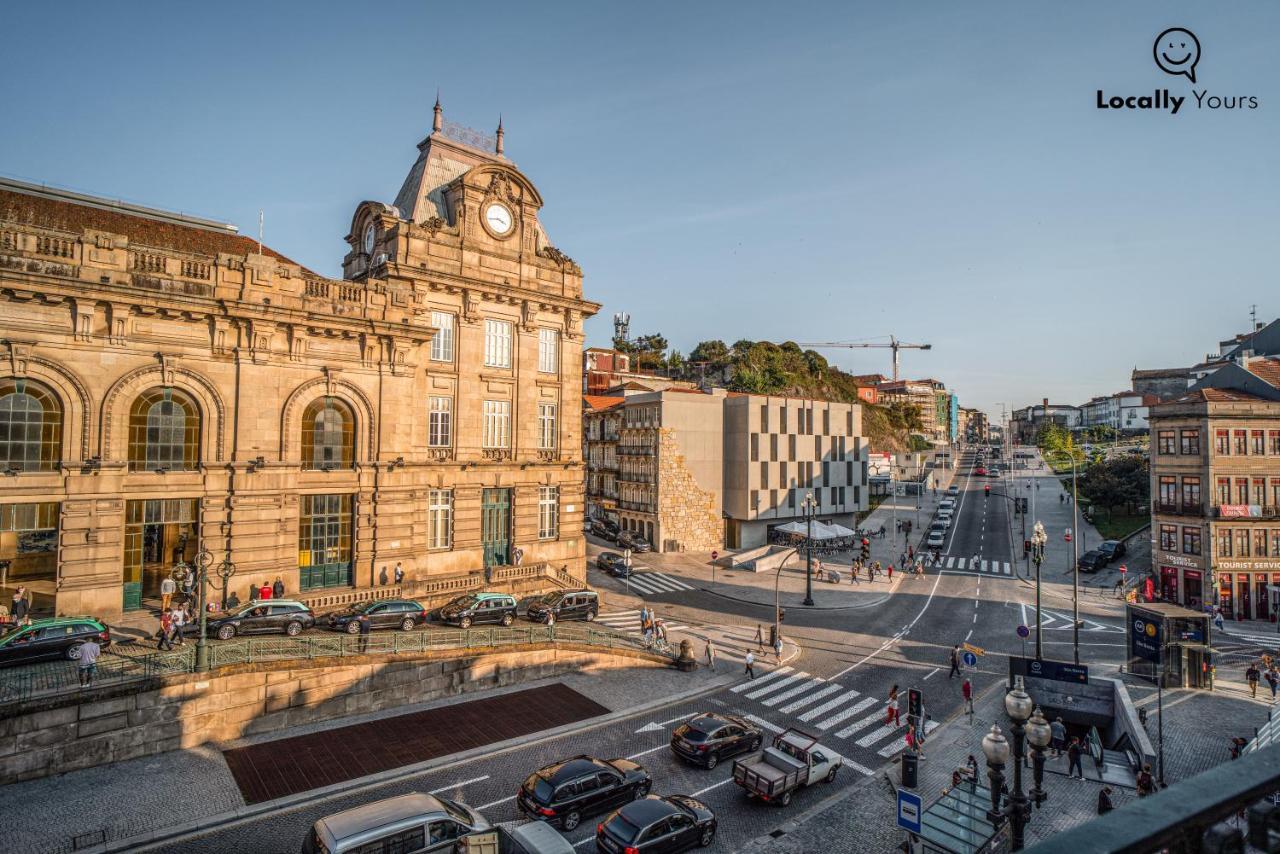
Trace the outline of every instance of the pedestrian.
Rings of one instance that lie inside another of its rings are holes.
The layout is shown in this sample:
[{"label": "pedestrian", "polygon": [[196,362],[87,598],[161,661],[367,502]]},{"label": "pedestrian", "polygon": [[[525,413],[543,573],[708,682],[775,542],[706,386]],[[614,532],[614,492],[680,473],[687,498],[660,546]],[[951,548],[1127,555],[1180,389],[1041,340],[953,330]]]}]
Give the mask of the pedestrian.
[{"label": "pedestrian", "polygon": [[21,624],[25,619],[29,609],[29,605],[26,595],[26,588],[23,586],[19,586],[13,595],[11,613],[15,624]]},{"label": "pedestrian", "polygon": [[97,661],[102,649],[97,642],[95,636],[91,636],[81,645],[78,666],[79,680],[81,687],[90,687],[96,672]]},{"label": "pedestrian", "polygon": [[707,665],[714,673],[716,669],[716,663],[715,650],[712,642],[709,637],[705,643],[705,648],[704,653]]},{"label": "pedestrian", "polygon": [[1104,815],[1114,809],[1114,805],[1110,796],[1112,792],[1111,787],[1106,786],[1099,792],[1097,808],[1097,813],[1099,816]]},{"label": "pedestrian", "polygon": [[1059,497],[1060,503],[1060,504],[1064,503],[1065,498],[1065,494],[1060,493]]},{"label": "pedestrian", "polygon": [[774,649],[776,657],[780,665],[783,646],[783,640],[781,635],[779,632],[774,640]]},{"label": "pedestrian", "polygon": [[1219,630],[1224,630],[1224,618],[1221,609],[1215,606],[1214,611],[1214,621],[1215,627]]},{"label": "pedestrian", "polygon": [[404,575],[404,570],[401,562],[397,561],[394,568],[394,578],[395,584],[399,585],[403,583]]},{"label": "pedestrian", "polygon": [[960,647],[956,643],[950,653],[950,667],[949,678],[957,677],[961,675],[960,666]]},{"label": "pedestrian", "polygon": [[755,678],[754,669],[755,655],[750,651],[747,651],[745,658],[745,674],[750,680]]},{"label": "pedestrian", "polygon": [[184,628],[187,622],[185,608],[181,605],[176,604],[172,606],[170,613],[173,630],[176,636],[176,642],[179,646],[185,645],[184,632]]},{"label": "pedestrian", "polygon": [[157,649],[162,650],[172,650],[173,646],[172,642],[173,624],[172,617],[169,611],[166,610],[161,613],[158,637]]},{"label": "pedestrian", "polygon": [[978,569],[980,565],[980,557],[979,553],[974,553],[970,565],[970,569]]},{"label": "pedestrian", "polygon": [[194,590],[196,579],[194,569],[188,565],[185,568],[183,576],[183,592],[189,597]]},{"label": "pedestrian", "polygon": [[161,601],[161,611],[166,612],[169,610],[173,596],[177,589],[176,581],[170,576],[165,576],[160,585]]},{"label": "pedestrian", "polygon": [[892,563],[888,565],[887,572],[887,579],[891,584],[893,576],[894,568]]},{"label": "pedestrian", "polygon": [[285,587],[281,577],[278,576],[272,586],[272,592],[273,598],[278,599],[283,598],[285,591]]},{"label": "pedestrian", "polygon": [[1066,742],[1066,728],[1060,715],[1050,724],[1051,732],[1051,747],[1054,752],[1055,758],[1061,758]]},{"label": "pedestrian", "polygon": [[900,713],[898,697],[898,687],[895,683],[892,687],[889,693],[886,714],[885,725],[900,726]]},{"label": "pedestrian", "polygon": [[851,583],[854,585],[860,585],[858,574],[860,567],[856,562],[854,565],[851,565]]},{"label": "pedestrian", "polygon": [[1141,772],[1137,775],[1136,780],[1137,794],[1141,798],[1155,793],[1155,784],[1149,764],[1144,764]]},{"label": "pedestrian", "polygon": [[962,696],[968,713],[972,715],[974,713],[972,693],[972,686],[968,677],[965,677],[962,686]]},{"label": "pedestrian", "polygon": [[1072,737],[1067,753],[1069,762],[1068,777],[1072,777],[1075,771],[1079,771],[1080,779],[1083,780],[1084,776],[1081,763],[1082,751],[1078,737]]},{"label": "pedestrian", "polygon": [[915,558],[914,547],[910,545],[908,547],[908,560],[914,560]]},{"label": "pedestrian", "polygon": [[763,650],[763,641],[762,624],[757,623],[757,630],[755,639],[757,644],[758,649]]},{"label": "pedestrian", "polygon": [[359,652],[363,654],[367,652],[369,637],[371,629],[371,624],[367,613],[361,613],[358,618],[359,630]]},{"label": "pedestrian", "polygon": [[237,594],[233,590],[226,601],[224,610],[233,610],[241,604]]},{"label": "pedestrian", "polygon": [[1245,673],[1245,677],[1251,693],[1251,698],[1256,698],[1256,693],[1260,675],[1256,662],[1250,664]]},{"label": "pedestrian", "polygon": [[1231,740],[1230,757],[1233,760],[1239,759],[1242,754],[1242,750],[1247,744],[1247,740],[1241,737],[1235,737]]}]

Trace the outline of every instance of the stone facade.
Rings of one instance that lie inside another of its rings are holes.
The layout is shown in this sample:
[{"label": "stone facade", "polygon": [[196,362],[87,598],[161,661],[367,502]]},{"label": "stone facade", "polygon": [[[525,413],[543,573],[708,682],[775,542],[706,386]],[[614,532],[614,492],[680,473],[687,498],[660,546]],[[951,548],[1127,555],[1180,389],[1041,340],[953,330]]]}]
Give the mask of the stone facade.
[{"label": "stone facade", "polygon": [[712,491],[702,488],[689,468],[673,431],[668,428],[658,431],[658,452],[656,456],[658,503],[658,529],[661,533],[663,549],[673,548],[697,552],[708,552],[722,547],[724,538],[724,524],[717,495]]},{"label": "stone facade", "polygon": [[343,280],[329,280],[221,224],[13,182],[0,183],[0,413],[23,410],[28,438],[23,446],[0,446],[0,554],[9,563],[4,598],[19,583],[34,593],[36,611],[111,616],[150,598],[176,561],[233,562],[233,588],[243,600],[251,587],[281,578],[291,594],[302,588],[378,586],[399,563],[412,582],[514,563],[516,553],[585,578],[580,364],[583,320],[600,306],[583,299],[581,269],[549,241],[537,218],[543,201],[533,184],[503,155],[450,139],[441,128],[438,107],[436,128],[423,142],[396,204],[360,203],[351,224]]},{"label": "stone facade", "polygon": [[138,692],[134,686],[121,686],[116,696],[71,697],[64,703],[8,713],[0,722],[0,785],[206,744],[224,745],[240,738],[282,732],[300,726],[362,714],[393,710],[402,706],[569,673],[626,667],[666,667],[666,661],[640,652],[602,652],[562,643],[507,653],[459,656],[457,650],[415,657],[377,656],[354,664],[331,658],[283,668],[277,663],[229,668],[216,675],[188,674],[170,678],[165,685]]}]

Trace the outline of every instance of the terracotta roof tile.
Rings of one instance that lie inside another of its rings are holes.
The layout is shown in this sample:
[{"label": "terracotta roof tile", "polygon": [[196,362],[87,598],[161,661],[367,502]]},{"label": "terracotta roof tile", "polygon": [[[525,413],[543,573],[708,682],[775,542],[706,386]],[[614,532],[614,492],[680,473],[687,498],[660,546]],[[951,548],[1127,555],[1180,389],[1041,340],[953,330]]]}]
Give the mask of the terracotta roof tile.
[{"label": "terracotta roof tile", "polygon": [[1238,402],[1257,401],[1273,403],[1276,402],[1250,393],[1232,389],[1206,388],[1197,390],[1176,399],[1163,402],[1167,404],[1202,402]]},{"label": "terracotta roof tile", "polygon": [[1247,367],[1249,371],[1270,385],[1280,388],[1280,359],[1269,358],[1250,361]]},{"label": "terracotta roof tile", "polygon": [[[106,210],[88,205],[0,189],[0,219],[46,228],[77,232],[87,228],[127,236],[131,241],[150,247],[213,256],[220,252],[241,256],[257,252],[257,241],[242,235],[160,221],[120,211]],[[285,263],[296,264],[292,260],[264,245],[263,253]]]},{"label": "terracotta roof tile", "polygon": [[583,399],[588,408],[597,411],[602,411],[621,404],[625,401],[625,397],[617,396],[587,395],[583,395]]}]

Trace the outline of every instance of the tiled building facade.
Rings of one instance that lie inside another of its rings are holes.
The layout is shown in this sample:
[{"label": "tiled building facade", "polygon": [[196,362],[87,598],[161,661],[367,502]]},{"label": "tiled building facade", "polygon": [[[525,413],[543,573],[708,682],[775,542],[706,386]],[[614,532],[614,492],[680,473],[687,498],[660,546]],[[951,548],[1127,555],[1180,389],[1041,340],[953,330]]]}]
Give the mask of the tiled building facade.
[{"label": "tiled building facade", "polygon": [[543,201],[532,183],[502,153],[501,129],[493,151],[453,139],[443,131],[440,109],[395,205],[364,201],[353,217],[342,281],[323,278],[224,225],[11,182],[0,187],[0,467],[0,559],[6,593],[20,583],[34,591],[37,610],[108,616],[141,606],[177,562],[191,562],[203,548],[214,563],[234,562],[233,587],[243,599],[248,587],[281,578],[289,592],[383,586],[398,562],[413,582],[486,573],[516,558],[584,576],[580,358],[583,320],[599,307],[583,299],[581,269],[550,243],[536,216]]}]

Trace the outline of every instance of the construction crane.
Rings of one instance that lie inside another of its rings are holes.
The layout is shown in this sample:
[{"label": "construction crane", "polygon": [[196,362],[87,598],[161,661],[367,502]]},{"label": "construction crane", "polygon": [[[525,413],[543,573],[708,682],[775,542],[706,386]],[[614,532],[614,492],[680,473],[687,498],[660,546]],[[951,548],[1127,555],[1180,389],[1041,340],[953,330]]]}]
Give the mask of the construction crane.
[{"label": "construction crane", "polygon": [[932,344],[915,344],[902,342],[890,334],[888,343],[867,341],[851,342],[834,342],[798,343],[799,347],[820,348],[888,348],[892,350],[893,372],[893,380],[898,381],[900,370],[900,349],[909,349],[932,350]]}]

